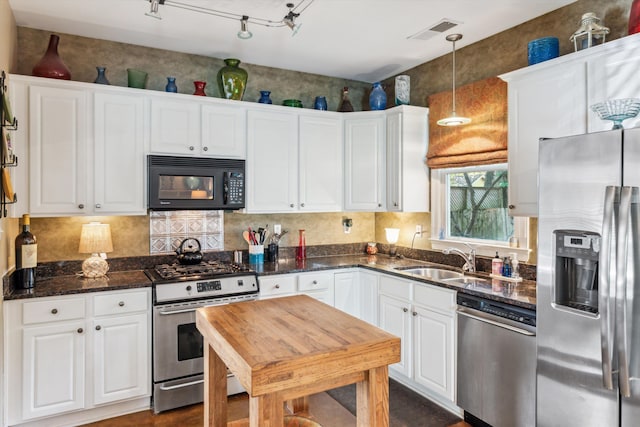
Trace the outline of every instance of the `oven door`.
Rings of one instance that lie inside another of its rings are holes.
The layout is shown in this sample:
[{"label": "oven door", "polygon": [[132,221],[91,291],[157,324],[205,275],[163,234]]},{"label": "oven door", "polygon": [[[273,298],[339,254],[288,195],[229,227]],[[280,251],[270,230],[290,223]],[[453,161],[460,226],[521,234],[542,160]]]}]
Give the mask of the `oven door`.
[{"label": "oven door", "polygon": [[204,303],[201,301],[188,303],[154,306],[153,325],[153,371],[154,383],[202,373],[203,369],[203,339],[196,327],[195,320],[195,310],[202,306],[215,304],[214,302]]}]

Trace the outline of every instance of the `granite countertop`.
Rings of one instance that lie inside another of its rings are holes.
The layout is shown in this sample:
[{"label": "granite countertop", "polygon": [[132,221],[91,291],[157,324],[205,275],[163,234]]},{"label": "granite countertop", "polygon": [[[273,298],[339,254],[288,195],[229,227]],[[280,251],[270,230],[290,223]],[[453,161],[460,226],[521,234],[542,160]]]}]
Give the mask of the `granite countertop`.
[{"label": "granite countertop", "polygon": [[[477,277],[487,280],[480,283],[457,284],[452,282],[440,282],[404,272],[402,268],[428,266],[459,271],[453,267],[429,262],[406,258],[392,258],[385,254],[376,255],[339,255],[312,257],[300,262],[291,258],[281,259],[277,262],[267,262],[258,266],[250,265],[261,276],[279,274],[300,273],[335,269],[359,267],[397,276],[417,282],[426,283],[534,310],[536,306],[536,281],[526,280],[516,283],[490,278],[487,273],[465,274],[466,278]],[[142,270],[131,269],[126,271],[111,271],[103,278],[87,279],[79,275],[53,275],[49,277],[38,278],[35,288],[30,290],[16,289],[5,280],[4,300],[64,295],[68,294],[116,290],[151,286],[151,282]]]},{"label": "granite countertop", "polygon": [[433,267],[452,270],[459,272],[461,271],[450,266],[406,258],[392,258],[385,254],[378,255],[343,255],[308,258],[303,261],[297,261],[293,259],[280,260],[276,263],[266,262],[257,268],[258,275],[266,275],[292,273],[298,273],[331,269],[360,267],[393,275],[418,282],[426,283],[514,305],[534,310],[536,309],[536,282],[532,280],[524,280],[520,282],[513,282],[491,278],[487,273],[465,273],[465,277],[476,277],[487,280],[482,283],[474,283],[460,284],[430,280],[420,276],[404,272],[401,268],[416,267]]},{"label": "granite countertop", "polygon": [[16,289],[12,286],[5,284],[4,289],[4,299],[8,300],[41,297],[56,296],[79,293],[119,290],[125,289],[147,287],[151,287],[151,282],[142,270],[110,272],[104,277],[91,279],[85,278],[80,275],[63,275],[51,277],[38,278],[35,287],[31,289]]}]

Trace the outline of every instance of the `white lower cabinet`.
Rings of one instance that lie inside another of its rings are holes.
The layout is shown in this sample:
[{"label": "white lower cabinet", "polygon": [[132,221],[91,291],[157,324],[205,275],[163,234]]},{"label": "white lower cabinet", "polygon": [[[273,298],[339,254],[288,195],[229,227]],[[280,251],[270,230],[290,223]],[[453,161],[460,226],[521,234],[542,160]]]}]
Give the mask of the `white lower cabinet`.
[{"label": "white lower cabinet", "polygon": [[455,307],[455,291],[421,283],[417,283],[391,276],[380,274],[379,279],[379,327],[401,338],[401,362],[390,366],[391,374],[404,383],[446,406],[452,407],[455,399],[455,344],[456,340]]},{"label": "white lower cabinet", "polygon": [[260,299],[289,296],[300,294],[306,294],[327,304],[333,306],[334,304],[334,274],[330,271],[316,272],[272,275],[268,276],[261,276],[258,278],[260,291]]},{"label": "white lower cabinet", "polygon": [[340,272],[334,274],[334,283],[335,287],[334,296],[334,306],[339,309],[357,318],[362,318],[362,306],[361,289],[357,272]]},{"label": "white lower cabinet", "polygon": [[[5,425],[13,425],[36,420],[47,423],[45,417],[67,414],[74,411],[91,409],[109,403],[122,402],[128,399],[150,396],[151,367],[150,360],[151,352],[150,289],[133,289],[135,290],[102,292],[98,295],[79,295],[4,301],[4,321],[5,349],[4,370],[6,374],[4,386]],[[65,423],[61,421],[52,424]]]}]

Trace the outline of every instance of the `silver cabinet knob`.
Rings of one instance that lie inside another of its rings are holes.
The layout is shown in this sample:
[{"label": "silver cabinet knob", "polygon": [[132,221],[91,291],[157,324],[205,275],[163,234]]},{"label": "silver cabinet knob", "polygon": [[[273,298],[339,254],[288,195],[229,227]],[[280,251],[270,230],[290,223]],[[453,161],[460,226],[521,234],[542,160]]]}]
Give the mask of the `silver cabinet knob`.
[{"label": "silver cabinet knob", "polygon": [[83,332],[83,328],[78,328],[77,331],[77,333],[82,334]]},{"label": "silver cabinet knob", "polygon": [[84,209],[85,205],[84,207],[84,204],[79,204],[78,207],[80,209]]},{"label": "silver cabinet knob", "polygon": [[204,152],[208,151],[208,147],[204,146],[206,147],[203,147],[203,151],[206,151]]},{"label": "silver cabinet knob", "polygon": [[194,151],[195,147],[194,149],[194,146],[189,146],[189,150],[192,151]]},{"label": "silver cabinet knob", "polygon": [[101,326],[99,325],[98,325],[94,328],[98,331],[101,330]]},{"label": "silver cabinet knob", "polygon": [[378,203],[378,207],[382,207],[382,204],[380,203]]},{"label": "silver cabinet knob", "polygon": [[317,280],[313,280],[312,284],[314,285],[318,284]]},{"label": "silver cabinet knob", "polygon": [[121,301],[117,304],[121,307],[123,307],[125,305],[124,301]]},{"label": "silver cabinet knob", "polygon": [[516,206],[512,204],[509,204],[508,207],[510,209],[515,209]]},{"label": "silver cabinet knob", "polygon": [[408,308],[403,307],[402,309],[404,313],[405,311],[405,313],[408,312]]},{"label": "silver cabinet knob", "polygon": [[102,208],[101,207],[101,204],[97,204],[94,206],[98,209]]},{"label": "silver cabinet knob", "polygon": [[51,313],[55,315],[56,314],[58,313],[58,309],[54,308],[51,310]]},{"label": "silver cabinet knob", "polygon": [[397,207],[399,205],[397,204],[399,203],[395,202],[393,203],[394,207]]},{"label": "silver cabinet knob", "polygon": [[417,316],[417,312],[413,311],[412,314],[413,316]]},{"label": "silver cabinet knob", "polygon": [[305,207],[305,204],[303,203],[301,203],[301,207]]},{"label": "silver cabinet knob", "polygon": [[293,203],[289,205],[291,206],[289,207],[294,208],[294,204]]},{"label": "silver cabinet knob", "polygon": [[279,283],[278,285],[277,283],[275,286],[276,289],[279,289],[280,287]]}]

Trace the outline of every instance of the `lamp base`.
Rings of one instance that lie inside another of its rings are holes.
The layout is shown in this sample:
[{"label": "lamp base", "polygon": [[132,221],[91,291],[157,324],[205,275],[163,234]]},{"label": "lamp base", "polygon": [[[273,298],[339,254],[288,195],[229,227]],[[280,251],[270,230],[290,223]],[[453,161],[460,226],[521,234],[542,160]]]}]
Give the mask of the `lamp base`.
[{"label": "lamp base", "polygon": [[104,276],[109,269],[108,262],[97,254],[92,254],[92,256],[86,259],[82,264],[83,276],[89,278],[95,278]]}]

